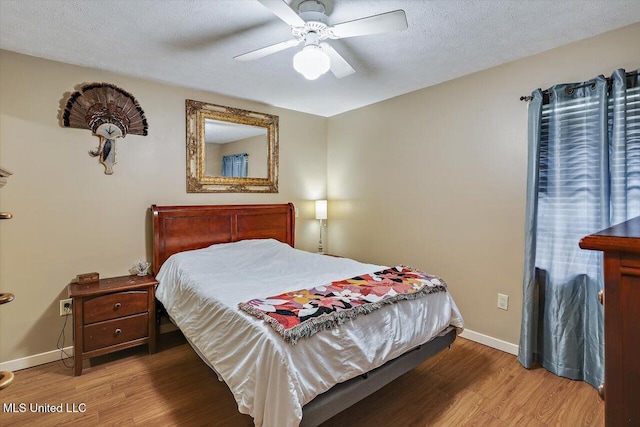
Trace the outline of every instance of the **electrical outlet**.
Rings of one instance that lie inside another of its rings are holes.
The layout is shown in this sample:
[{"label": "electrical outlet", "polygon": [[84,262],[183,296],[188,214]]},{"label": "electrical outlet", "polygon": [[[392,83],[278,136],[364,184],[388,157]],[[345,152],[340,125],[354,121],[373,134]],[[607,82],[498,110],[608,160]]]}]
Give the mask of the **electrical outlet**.
[{"label": "electrical outlet", "polygon": [[60,300],[60,316],[72,315],[72,299],[62,299],[64,300]]},{"label": "electrical outlet", "polygon": [[499,309],[508,310],[508,299],[509,299],[508,295],[498,293],[497,306]]}]

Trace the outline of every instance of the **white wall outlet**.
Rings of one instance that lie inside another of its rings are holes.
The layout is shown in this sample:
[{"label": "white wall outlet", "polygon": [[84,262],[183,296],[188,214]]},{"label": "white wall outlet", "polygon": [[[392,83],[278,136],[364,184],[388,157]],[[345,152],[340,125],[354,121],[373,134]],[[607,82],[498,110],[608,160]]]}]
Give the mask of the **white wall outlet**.
[{"label": "white wall outlet", "polygon": [[70,299],[66,299],[60,300],[60,316],[64,316],[73,314],[72,313],[72,307],[73,309],[72,299],[68,298]]},{"label": "white wall outlet", "polygon": [[499,309],[508,310],[508,299],[509,299],[508,295],[498,293],[497,306]]}]

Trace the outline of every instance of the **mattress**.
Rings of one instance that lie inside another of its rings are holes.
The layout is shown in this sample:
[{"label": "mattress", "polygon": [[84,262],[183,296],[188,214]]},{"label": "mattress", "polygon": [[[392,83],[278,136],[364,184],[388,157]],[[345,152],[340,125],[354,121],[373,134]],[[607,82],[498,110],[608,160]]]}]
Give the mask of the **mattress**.
[{"label": "mattress", "polygon": [[238,309],[237,304],[249,300],[322,285],[335,281],[381,270],[387,267],[301,251],[272,239],[261,239],[214,245],[207,248],[174,254],[163,265],[156,278],[160,282],[155,295],[188,340],[231,389],[240,412],[252,416],[256,426],[279,427],[295,427],[301,422],[303,405],[335,385],[376,368],[412,348],[427,342],[449,326],[463,328],[463,319],[449,292],[438,292],[416,299],[388,305],[367,315],[362,315],[336,328],[322,331],[293,345],[288,343],[266,323]]}]

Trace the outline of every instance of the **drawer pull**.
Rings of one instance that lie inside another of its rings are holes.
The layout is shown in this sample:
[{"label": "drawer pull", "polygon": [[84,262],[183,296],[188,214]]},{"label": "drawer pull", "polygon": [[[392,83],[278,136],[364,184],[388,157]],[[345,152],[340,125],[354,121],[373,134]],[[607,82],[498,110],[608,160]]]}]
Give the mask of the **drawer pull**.
[{"label": "drawer pull", "polygon": [[114,307],[114,311],[116,311],[121,308],[121,302],[120,304],[119,302],[115,304]]},{"label": "drawer pull", "polygon": [[122,332],[120,328],[118,328],[114,331],[114,335],[118,336],[121,332]]},{"label": "drawer pull", "polygon": [[604,305],[604,289],[603,289],[598,292],[598,299],[601,304]]}]

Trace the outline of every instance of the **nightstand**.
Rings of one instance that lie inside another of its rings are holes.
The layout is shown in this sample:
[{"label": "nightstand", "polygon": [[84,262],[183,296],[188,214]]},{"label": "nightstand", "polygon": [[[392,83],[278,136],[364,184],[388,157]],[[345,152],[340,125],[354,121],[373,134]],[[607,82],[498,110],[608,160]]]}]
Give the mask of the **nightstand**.
[{"label": "nightstand", "polygon": [[102,355],[123,349],[148,343],[149,354],[154,354],[156,345],[155,322],[155,287],[158,283],[151,275],[141,276],[132,275],[105,279],[85,284],[70,283],[68,287],[69,297],[73,299],[74,341],[74,375],[79,376],[82,372],[83,359]]}]

